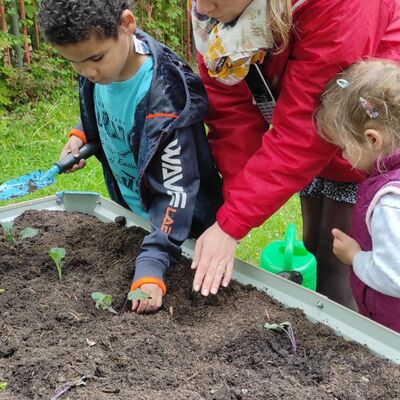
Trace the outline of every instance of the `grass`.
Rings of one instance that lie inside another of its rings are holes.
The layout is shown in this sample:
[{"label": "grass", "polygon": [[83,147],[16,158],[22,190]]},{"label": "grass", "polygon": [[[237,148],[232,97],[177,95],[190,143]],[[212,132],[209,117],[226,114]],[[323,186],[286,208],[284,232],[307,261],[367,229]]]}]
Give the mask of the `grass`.
[{"label": "grass", "polygon": [[[75,126],[79,113],[79,109],[76,91],[72,89],[63,93],[58,93],[52,102],[44,101],[40,102],[34,106],[30,105],[21,106],[8,114],[0,114],[0,152],[1,156],[0,183],[25,174],[37,169],[48,170],[54,161],[58,160],[60,152],[67,140],[67,133]],[[273,216],[260,227],[252,230],[241,242],[238,248],[237,257],[250,263],[258,265],[260,252],[265,245],[274,240],[282,239],[288,223],[295,222],[297,229],[297,238],[301,237],[301,217],[298,197],[294,196]],[[21,198],[7,201],[0,201],[0,206],[43,197],[65,190],[88,191],[95,191],[108,198],[102,175],[100,163],[93,158],[88,160],[86,168],[71,174],[62,174],[57,176],[55,184]]]}]

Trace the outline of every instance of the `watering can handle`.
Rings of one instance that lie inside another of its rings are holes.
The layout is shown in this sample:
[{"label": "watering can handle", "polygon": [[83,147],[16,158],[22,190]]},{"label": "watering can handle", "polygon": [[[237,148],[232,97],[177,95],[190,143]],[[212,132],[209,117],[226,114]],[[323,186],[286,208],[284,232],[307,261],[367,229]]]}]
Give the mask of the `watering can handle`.
[{"label": "watering can handle", "polygon": [[293,257],[295,241],[295,225],[293,224],[289,224],[286,231],[285,238],[285,247],[283,265],[284,270],[289,271],[287,270],[292,270],[293,266]]},{"label": "watering can handle", "polygon": [[86,159],[95,154],[100,148],[100,144],[96,142],[92,142],[84,145],[80,148],[79,156],[75,157],[71,154],[69,154],[62,159],[54,163],[60,170],[60,173],[67,171],[71,168],[76,164],[78,164],[81,159]]}]

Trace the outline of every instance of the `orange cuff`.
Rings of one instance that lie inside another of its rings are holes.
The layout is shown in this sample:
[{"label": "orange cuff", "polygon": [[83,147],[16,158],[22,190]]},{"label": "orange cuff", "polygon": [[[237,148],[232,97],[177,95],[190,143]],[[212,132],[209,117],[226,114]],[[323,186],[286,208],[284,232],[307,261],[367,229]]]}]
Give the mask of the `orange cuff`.
[{"label": "orange cuff", "polygon": [[144,284],[155,284],[159,286],[162,290],[163,294],[164,297],[166,295],[167,289],[165,283],[161,280],[157,278],[151,277],[143,277],[131,283],[130,291],[133,291],[140,287]]},{"label": "orange cuff", "polygon": [[83,144],[85,144],[87,143],[87,139],[84,133],[84,132],[81,131],[77,129],[74,129],[69,132],[68,137],[69,139],[71,136],[75,136],[79,138],[83,141]]}]

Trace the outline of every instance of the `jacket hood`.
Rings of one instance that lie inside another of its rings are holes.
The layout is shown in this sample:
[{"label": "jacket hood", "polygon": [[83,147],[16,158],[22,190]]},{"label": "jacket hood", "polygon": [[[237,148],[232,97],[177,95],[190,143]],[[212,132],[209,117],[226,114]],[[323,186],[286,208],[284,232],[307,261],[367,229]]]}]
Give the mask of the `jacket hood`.
[{"label": "jacket hood", "polygon": [[[163,129],[167,131],[169,130],[191,125],[204,120],[205,114],[207,110],[207,105],[205,101],[206,93],[199,77],[193,72],[188,64],[181,59],[171,50],[141,30],[137,30],[135,34],[138,38],[146,43],[153,58],[153,65],[154,71],[153,80],[149,92],[148,107],[147,114],[170,116],[174,117],[165,119]],[[182,80],[182,85],[175,85],[178,80]]]}]

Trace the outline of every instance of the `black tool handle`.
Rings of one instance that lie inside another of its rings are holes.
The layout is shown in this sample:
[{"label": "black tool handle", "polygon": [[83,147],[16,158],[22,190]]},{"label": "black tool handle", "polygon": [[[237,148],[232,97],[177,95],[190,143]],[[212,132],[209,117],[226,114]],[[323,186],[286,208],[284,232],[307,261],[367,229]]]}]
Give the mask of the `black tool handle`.
[{"label": "black tool handle", "polygon": [[97,142],[91,142],[93,143],[88,143],[84,145],[80,148],[79,155],[78,157],[75,157],[71,154],[69,154],[62,159],[54,163],[60,170],[60,173],[64,172],[70,169],[76,164],[78,164],[81,159],[86,159],[95,154],[100,148],[100,144]]}]

